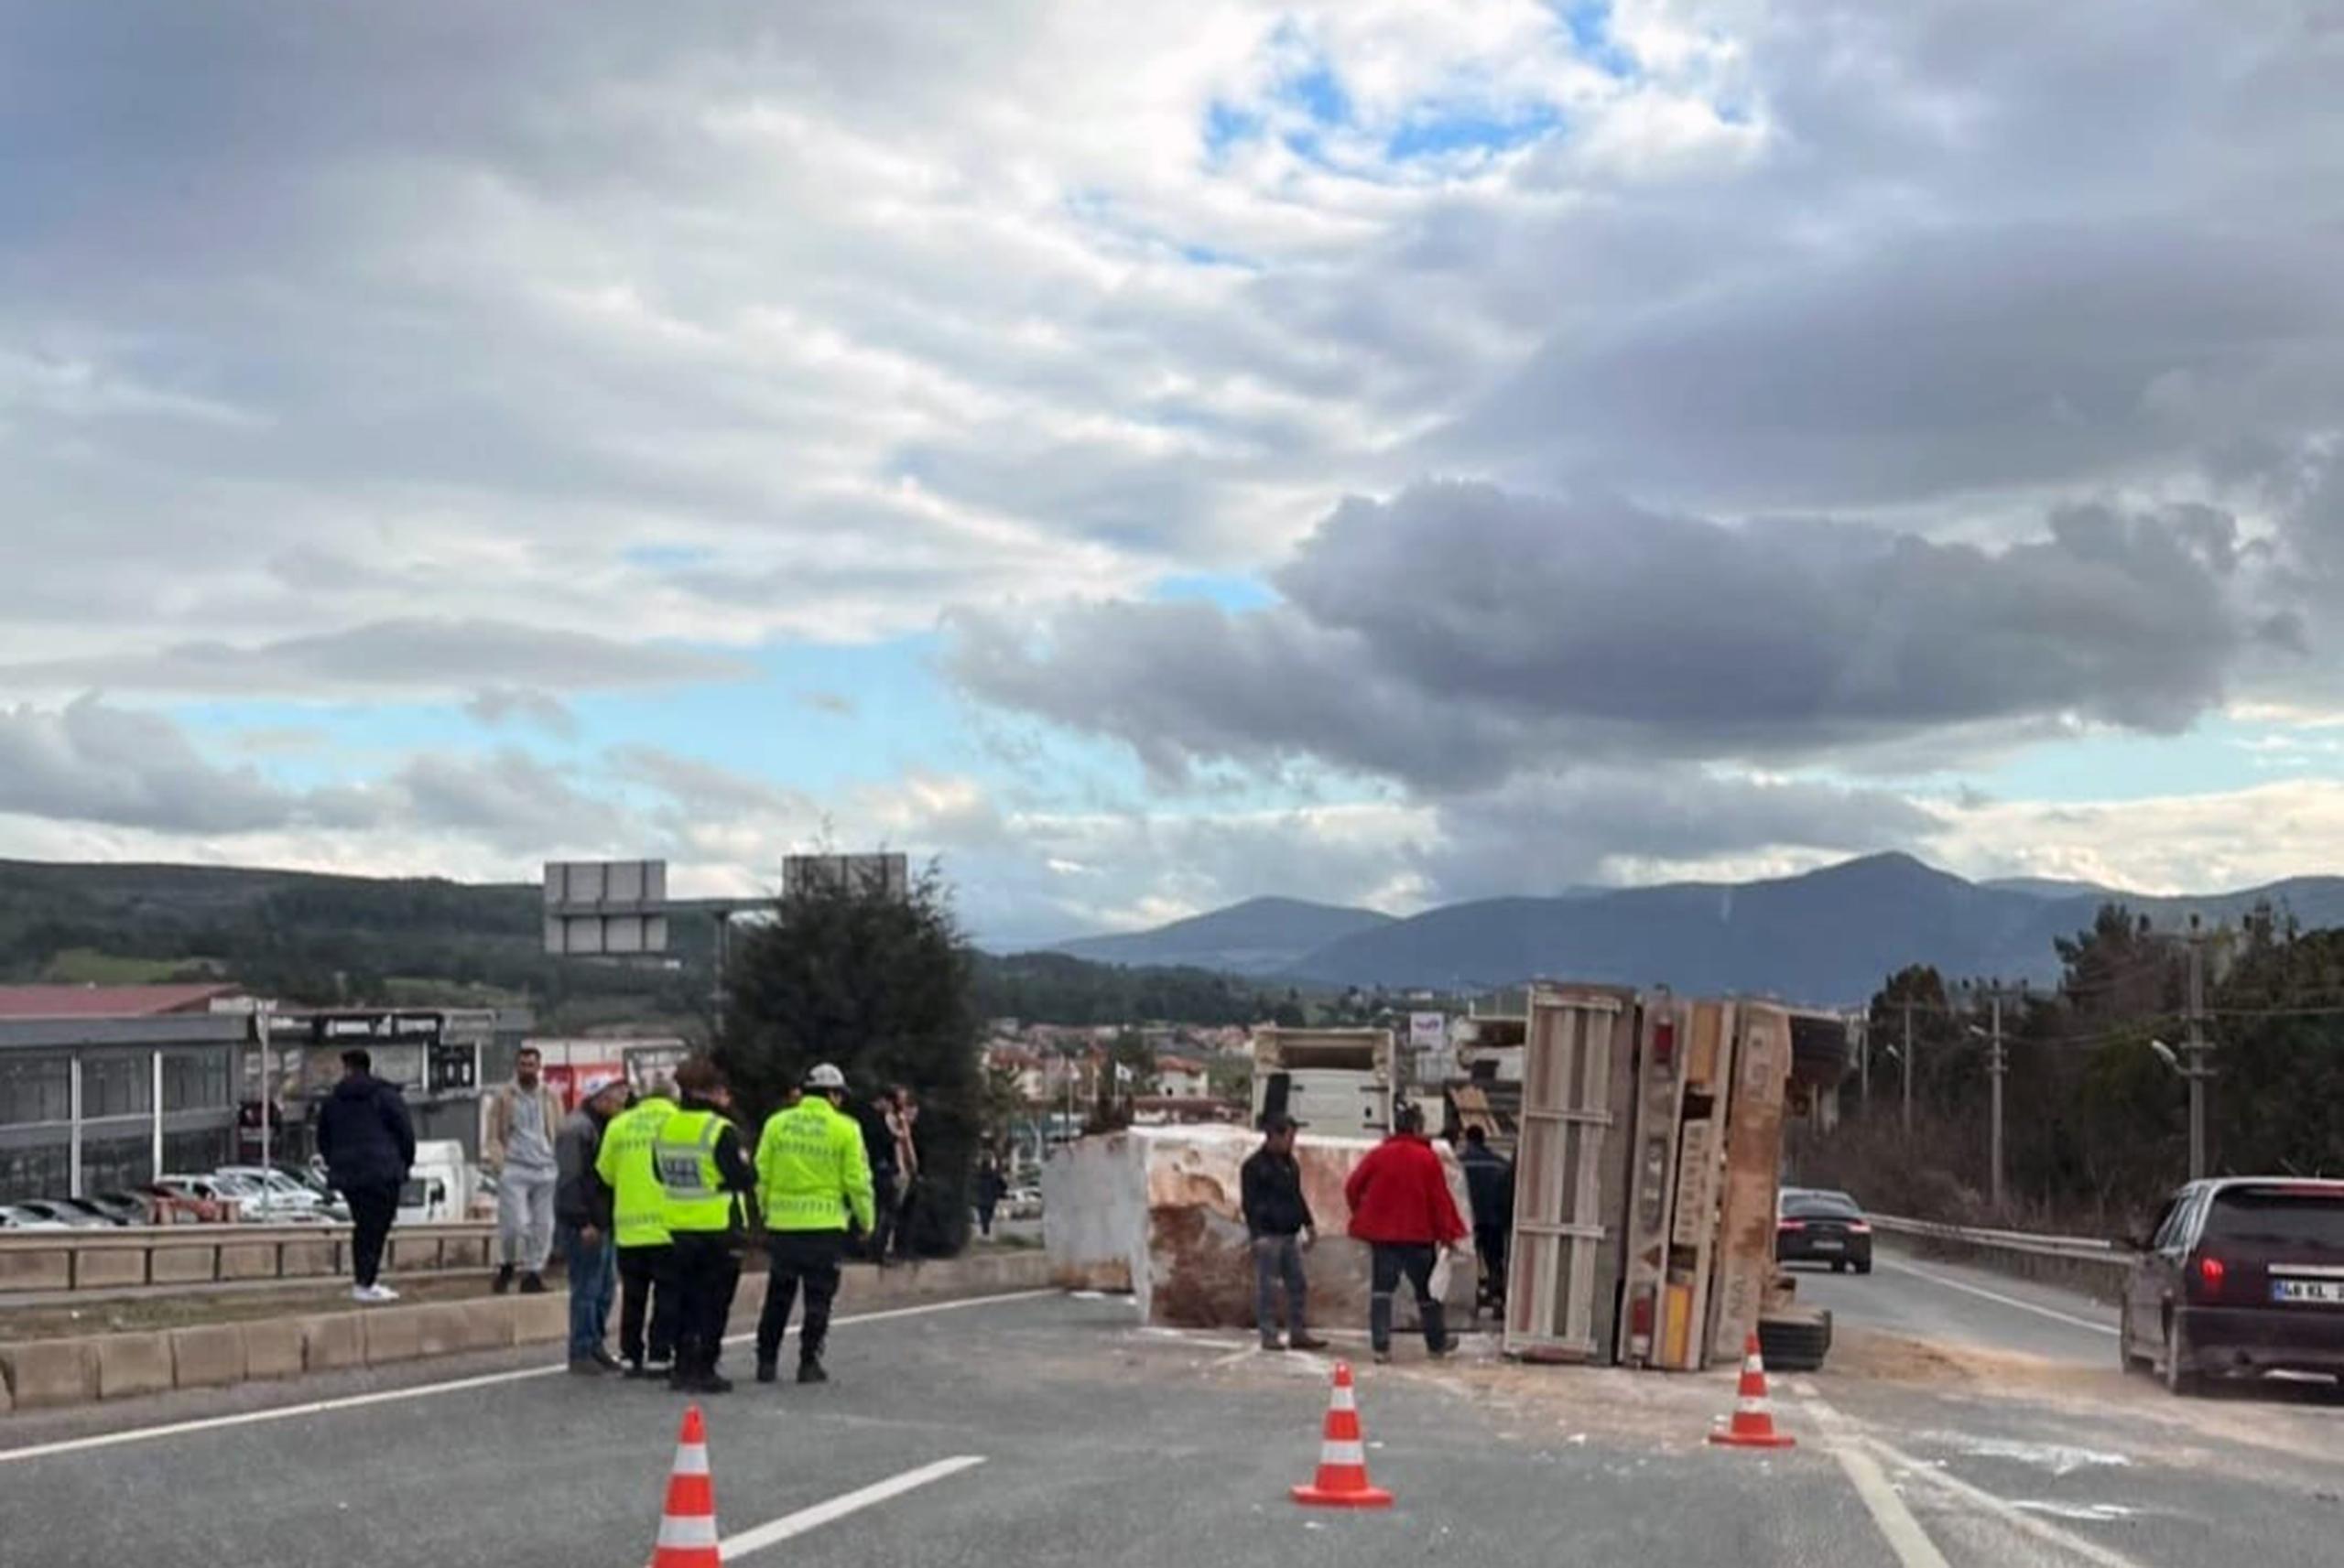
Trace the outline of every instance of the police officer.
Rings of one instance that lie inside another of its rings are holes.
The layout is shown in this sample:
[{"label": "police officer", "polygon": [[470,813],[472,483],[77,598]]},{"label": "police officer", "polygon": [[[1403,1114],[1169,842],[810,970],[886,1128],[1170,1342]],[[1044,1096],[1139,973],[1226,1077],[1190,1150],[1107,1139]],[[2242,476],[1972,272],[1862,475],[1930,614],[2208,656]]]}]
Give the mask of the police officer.
[{"label": "police officer", "polygon": [[701,1056],[679,1065],[675,1076],[679,1108],[667,1118],[653,1143],[653,1156],[663,1195],[664,1219],[671,1239],[672,1275],[678,1298],[675,1355],[669,1387],[679,1391],[715,1395],[730,1391],[732,1385],[717,1369],[740,1267],[755,1175],[733,1124],[722,1113],[726,1089],[717,1067]]},{"label": "police officer", "polygon": [[859,1122],[841,1112],[846,1085],[840,1068],[826,1062],[808,1073],[803,1098],[770,1118],[762,1131],[756,1160],[770,1265],[766,1299],[757,1331],[756,1379],[761,1384],[776,1381],[779,1348],[800,1284],[806,1295],[797,1380],[800,1385],[828,1381],[821,1359],[850,1221],[867,1233],[875,1223],[873,1181]]},{"label": "police officer", "polygon": [[665,1082],[656,1084],[634,1105],[605,1127],[596,1170],[613,1195],[613,1227],[621,1286],[620,1348],[629,1379],[670,1375],[675,1341],[677,1300],[672,1275],[672,1245],[665,1217],[665,1198],[653,1156],[653,1145],[678,1108]]}]

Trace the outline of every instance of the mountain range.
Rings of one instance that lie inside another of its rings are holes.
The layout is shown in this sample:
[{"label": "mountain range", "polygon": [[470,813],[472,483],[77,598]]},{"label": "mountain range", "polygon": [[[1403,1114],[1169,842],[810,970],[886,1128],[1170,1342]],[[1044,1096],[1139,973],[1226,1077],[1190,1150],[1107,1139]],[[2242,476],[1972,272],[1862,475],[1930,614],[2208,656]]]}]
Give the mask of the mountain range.
[{"label": "mountain range", "polygon": [[1975,884],[1900,853],[1863,858],[1798,876],[1739,883],[1682,883],[1615,890],[1573,889],[1562,896],[1494,898],[1439,907],[1400,920],[1369,910],[1262,898],[1146,932],[1061,944],[1058,950],[1124,965],[1179,964],[1316,986],[1458,989],[1499,987],[1541,977],[1675,988],[1695,993],[1761,993],[1822,1006],[1861,1001],[1899,968],[1926,962],[1948,976],[2051,981],[2060,972],[2054,940],[2089,928],[2102,903],[2117,901],[2162,926],[2179,926],[2193,914],[2216,925],[2266,903],[2309,929],[2344,924],[2344,877],[2304,877],[2221,895],[2159,897],[2035,878]]}]

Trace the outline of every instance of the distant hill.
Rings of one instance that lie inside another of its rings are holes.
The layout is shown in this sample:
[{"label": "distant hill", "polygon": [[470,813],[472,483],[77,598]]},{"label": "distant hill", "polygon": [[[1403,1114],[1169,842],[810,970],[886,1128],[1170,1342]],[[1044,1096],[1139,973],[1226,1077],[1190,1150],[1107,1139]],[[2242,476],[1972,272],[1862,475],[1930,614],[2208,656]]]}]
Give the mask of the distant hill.
[{"label": "distant hill", "polygon": [[1292,967],[1287,977],[1305,983],[1391,987],[1498,986],[1540,976],[1643,985],[1666,984],[1685,991],[1765,993],[1820,1006],[1861,1001],[1894,970],[1916,961],[1933,964],[1948,974],[2049,981],[2059,972],[2053,940],[2089,927],[2101,903],[2113,898],[2163,925],[2176,926],[2195,912],[2210,923],[2234,919],[2266,902],[2310,928],[2344,925],[2344,877],[2302,878],[2230,894],[2174,899],[2086,892],[2068,895],[1973,884],[1899,853],[1859,860],[1802,876],[1742,884],[1686,883],[1552,899],[1506,898],[1448,906],[1333,941]]},{"label": "distant hill", "polygon": [[2100,884],[2071,880],[2033,877],[2015,877],[1985,881],[1977,885],[1992,891],[2012,892],[2048,898],[2094,897],[2103,899],[2129,900],[2140,896]]},{"label": "distant hill", "polygon": [[529,884],[465,884],[440,879],[385,879],[245,868],[141,864],[0,861],[0,981],[228,976],[262,993],[298,1002],[512,1001],[581,1025],[610,1013],[674,1016],[699,1008],[707,989],[706,955],[712,943],[705,922],[676,921],[671,936],[683,969],[634,968],[559,961],[543,953],[540,890]]},{"label": "distant hill", "polygon": [[1130,966],[1200,968],[1241,975],[1269,975],[1288,969],[1311,954],[1335,943],[1392,925],[1394,917],[1373,910],[1329,905],[1286,898],[1263,897],[1145,932],[1083,938],[1056,944],[1052,950],[1096,962]]}]

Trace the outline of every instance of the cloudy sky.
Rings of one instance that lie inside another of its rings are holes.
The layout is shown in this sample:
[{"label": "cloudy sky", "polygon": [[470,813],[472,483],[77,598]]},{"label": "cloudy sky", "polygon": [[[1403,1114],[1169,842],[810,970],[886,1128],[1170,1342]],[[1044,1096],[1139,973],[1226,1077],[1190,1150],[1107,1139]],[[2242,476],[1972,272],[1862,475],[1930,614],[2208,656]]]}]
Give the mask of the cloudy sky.
[{"label": "cloudy sky", "polygon": [[2333,0],[2053,6],[2003,0],[1444,0],[770,3],[429,0],[345,9],[258,0],[132,9],[9,1],[0,115],[0,856],[194,860],[517,879],[551,856],[665,855],[680,890],[753,889],[814,841],[942,855],[972,925],[997,941],[1133,925],[1267,892],[1407,908],[1492,892],[1797,869],[1894,847],[1971,875],[2067,875],[2176,891],[2344,870],[2344,16]]}]

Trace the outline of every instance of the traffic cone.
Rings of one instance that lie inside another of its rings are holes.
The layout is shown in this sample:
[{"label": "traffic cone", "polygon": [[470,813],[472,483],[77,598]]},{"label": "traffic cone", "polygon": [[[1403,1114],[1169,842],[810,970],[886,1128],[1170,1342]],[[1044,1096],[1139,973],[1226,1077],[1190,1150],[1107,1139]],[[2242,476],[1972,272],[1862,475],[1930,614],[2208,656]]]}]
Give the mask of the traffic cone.
[{"label": "traffic cone", "polygon": [[1352,1374],[1348,1363],[1338,1363],[1334,1369],[1329,1407],[1324,1422],[1321,1456],[1314,1482],[1291,1488],[1293,1500],[1308,1506],[1363,1509],[1382,1509],[1393,1506],[1393,1494],[1372,1486],[1367,1474],[1362,1433],[1357,1410]]},{"label": "traffic cone", "polygon": [[684,1414],[650,1568],[718,1568],[721,1557],[703,1420],[700,1408],[693,1404]]},{"label": "traffic cone", "polygon": [[1795,1438],[1776,1432],[1772,1418],[1769,1391],[1758,1337],[1754,1333],[1748,1336],[1736,1409],[1729,1426],[1710,1432],[1709,1441],[1716,1445],[1765,1449],[1782,1449],[1795,1446]]}]

